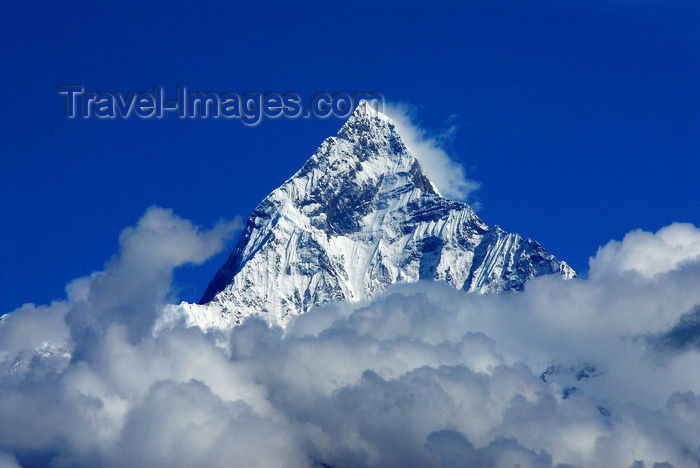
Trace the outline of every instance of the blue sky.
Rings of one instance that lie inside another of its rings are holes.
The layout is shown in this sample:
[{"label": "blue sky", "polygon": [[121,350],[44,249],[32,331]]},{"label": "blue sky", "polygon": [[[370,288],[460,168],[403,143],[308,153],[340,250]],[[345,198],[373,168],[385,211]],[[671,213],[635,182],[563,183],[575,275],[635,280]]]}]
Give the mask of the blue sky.
[{"label": "blue sky", "polygon": [[[117,248],[118,235],[155,203],[208,228],[220,218],[246,217],[259,201],[296,171],[322,142],[342,125],[341,119],[276,119],[251,128],[232,120],[129,119],[125,120],[67,119],[57,84],[80,84],[91,90],[127,92],[149,90],[158,83],[173,91],[180,84],[200,91],[294,91],[309,97],[320,91],[378,91],[391,101],[415,105],[421,126],[438,135],[456,124],[456,130],[443,146],[482,186],[473,196],[483,221],[540,241],[550,251],[582,272],[599,246],[636,228],[656,230],[677,220],[700,225],[700,29],[700,6],[695,2],[633,1],[372,3],[321,2],[298,5],[267,2],[4,2],[0,5],[1,112],[0,304],[4,313],[26,302],[44,303],[63,296],[65,282],[101,268]],[[221,254],[200,267],[183,270],[177,278],[183,300],[197,300],[227,254]]]}]

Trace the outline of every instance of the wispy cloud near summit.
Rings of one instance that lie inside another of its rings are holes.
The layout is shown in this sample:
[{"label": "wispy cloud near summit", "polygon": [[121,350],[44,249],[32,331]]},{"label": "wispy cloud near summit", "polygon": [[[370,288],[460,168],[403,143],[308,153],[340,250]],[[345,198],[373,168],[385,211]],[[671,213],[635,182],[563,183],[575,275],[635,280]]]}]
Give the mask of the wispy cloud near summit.
[{"label": "wispy cloud near summit", "polygon": [[385,103],[384,112],[391,118],[408,149],[415,155],[428,178],[436,185],[439,192],[445,197],[462,201],[468,201],[470,195],[480,187],[480,183],[468,178],[462,165],[449,155],[443,147],[442,140],[455,132],[456,128],[453,124],[445,131],[441,133],[432,132],[417,123],[417,110],[414,106],[404,103]]}]

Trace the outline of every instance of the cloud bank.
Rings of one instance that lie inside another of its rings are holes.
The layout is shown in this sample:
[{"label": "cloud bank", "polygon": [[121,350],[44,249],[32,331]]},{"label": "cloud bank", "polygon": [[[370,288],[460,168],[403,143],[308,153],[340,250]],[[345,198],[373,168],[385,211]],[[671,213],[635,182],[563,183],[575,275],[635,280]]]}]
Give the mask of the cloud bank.
[{"label": "cloud bank", "polygon": [[[700,352],[697,345],[700,261],[694,246],[700,230],[692,226],[675,224],[654,233],[634,232],[601,248],[591,262],[590,279],[565,281],[545,276],[529,282],[523,293],[483,296],[459,292],[444,284],[429,282],[396,286],[367,303],[329,305],[297,318],[284,331],[252,318],[227,334],[206,333],[173,320],[153,334],[154,322],[175,300],[170,283],[174,267],[200,262],[222,248],[238,223],[223,223],[204,231],[166,210],[151,207],[137,225],[122,232],[120,253],[107,263],[104,270],[69,283],[67,298],[42,307],[28,304],[4,316],[0,324],[0,466],[76,466],[445,467],[639,467],[697,466],[700,455]],[[675,252],[672,259],[657,254],[660,248]]]},{"label": "cloud bank", "polygon": [[452,125],[447,131],[439,135],[432,134],[416,124],[416,109],[412,106],[402,103],[386,103],[383,110],[392,120],[406,147],[415,155],[428,178],[434,183],[441,194],[449,199],[467,201],[471,193],[480,188],[480,183],[467,178],[463,166],[452,159],[448,153],[443,149],[442,140],[449,137],[457,128]]}]

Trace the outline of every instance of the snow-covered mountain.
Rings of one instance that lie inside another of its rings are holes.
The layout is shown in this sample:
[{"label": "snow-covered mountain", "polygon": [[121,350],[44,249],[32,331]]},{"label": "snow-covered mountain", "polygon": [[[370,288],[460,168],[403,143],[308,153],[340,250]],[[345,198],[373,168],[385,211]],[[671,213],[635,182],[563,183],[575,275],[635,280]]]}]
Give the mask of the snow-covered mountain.
[{"label": "snow-covered mountain", "polygon": [[298,172],[272,193],[254,210],[236,247],[209,285],[199,304],[183,303],[180,307],[192,323],[204,327],[228,328],[250,315],[259,315],[270,323],[284,326],[292,317],[332,301],[359,301],[375,295],[394,283],[428,280],[444,281],[459,289],[484,293],[520,290],[528,279],[545,274],[557,274],[570,279],[576,274],[565,262],[558,261],[535,241],[485,225],[467,204],[443,198],[422,171],[417,159],[406,147],[390,119],[362,102],[336,136],[328,138]]}]

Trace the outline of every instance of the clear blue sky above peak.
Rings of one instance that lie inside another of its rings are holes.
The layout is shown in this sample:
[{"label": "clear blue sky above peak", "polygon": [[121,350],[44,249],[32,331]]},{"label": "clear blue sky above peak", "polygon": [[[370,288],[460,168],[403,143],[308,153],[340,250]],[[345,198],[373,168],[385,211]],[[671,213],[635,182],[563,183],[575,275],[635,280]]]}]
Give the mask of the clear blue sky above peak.
[{"label": "clear blue sky above peak", "polygon": [[[261,199],[299,169],[320,143],[343,125],[341,119],[275,119],[250,128],[235,120],[181,120],[172,115],[161,119],[66,119],[64,98],[55,91],[58,84],[80,84],[92,91],[147,91],[160,83],[171,95],[179,84],[198,91],[293,91],[309,98],[318,91],[378,91],[391,101],[414,104],[421,126],[437,134],[458,125],[445,147],[483,187],[473,195],[484,221],[537,240],[550,251],[582,272],[598,246],[635,228],[655,230],[676,220],[700,225],[700,3],[693,1],[558,1],[492,2],[168,2],[4,1],[0,7],[0,109],[1,271],[2,313],[28,302],[44,303],[63,296],[65,282],[98,269],[117,251],[119,231],[136,221],[149,205],[164,206],[206,228],[222,217],[247,216]],[[197,300],[228,253],[223,253],[200,267],[185,270],[178,278],[182,299]]]}]

